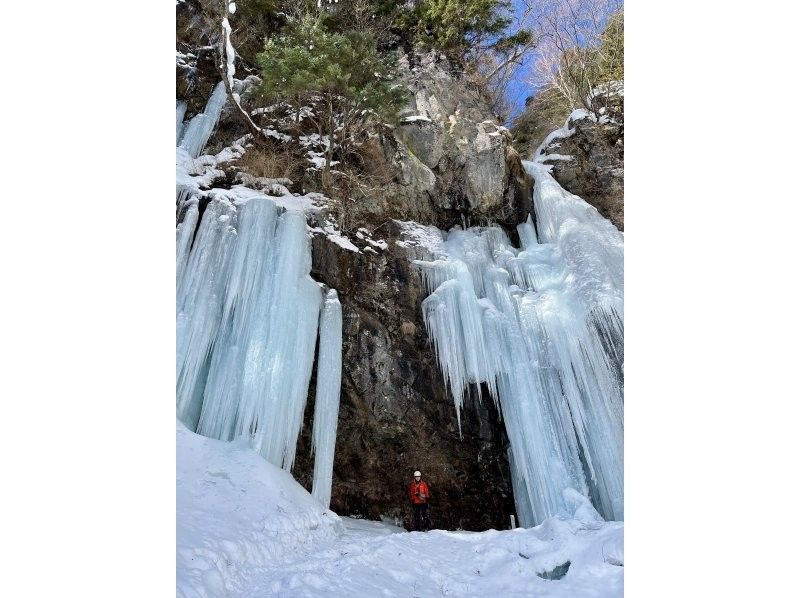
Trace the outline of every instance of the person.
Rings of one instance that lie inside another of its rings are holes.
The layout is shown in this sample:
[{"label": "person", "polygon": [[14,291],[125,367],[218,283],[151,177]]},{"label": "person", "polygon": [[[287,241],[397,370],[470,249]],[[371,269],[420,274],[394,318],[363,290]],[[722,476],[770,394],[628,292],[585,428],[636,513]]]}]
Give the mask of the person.
[{"label": "person", "polygon": [[415,471],[413,479],[409,487],[409,494],[412,506],[413,513],[412,524],[412,531],[427,531],[431,529],[430,510],[429,504],[430,492],[427,482],[421,480],[421,471]]}]

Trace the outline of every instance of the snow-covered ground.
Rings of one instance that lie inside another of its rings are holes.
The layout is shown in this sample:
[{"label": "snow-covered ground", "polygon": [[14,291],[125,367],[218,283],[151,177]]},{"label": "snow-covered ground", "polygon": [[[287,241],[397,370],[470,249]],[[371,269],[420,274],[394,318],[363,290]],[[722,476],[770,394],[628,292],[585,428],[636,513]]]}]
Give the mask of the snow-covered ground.
[{"label": "snow-covered ground", "polygon": [[[321,505],[286,472],[270,464],[243,444],[222,442],[196,435],[177,423],[177,595],[182,597],[333,596],[345,595],[363,597],[492,596],[502,592],[504,596],[614,597],[623,595],[623,523],[601,521],[588,503],[577,500],[574,519],[551,518],[536,528],[500,531],[408,533],[387,523],[341,518]],[[568,561],[569,567],[561,579],[545,579],[562,574]]]}]

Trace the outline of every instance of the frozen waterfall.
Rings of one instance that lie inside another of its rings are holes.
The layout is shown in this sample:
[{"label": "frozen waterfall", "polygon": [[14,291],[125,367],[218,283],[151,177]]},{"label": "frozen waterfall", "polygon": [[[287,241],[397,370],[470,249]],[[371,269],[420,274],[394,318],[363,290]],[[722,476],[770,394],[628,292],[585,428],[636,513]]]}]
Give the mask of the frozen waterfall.
[{"label": "frozen waterfall", "polygon": [[241,187],[234,194],[222,189],[203,190],[202,175],[191,174],[200,162],[214,164],[209,156],[197,158],[213,131],[225,101],[224,85],[217,84],[203,113],[184,125],[185,103],[176,104],[176,134],[180,139],[176,160],[179,223],[176,230],[176,405],[178,418],[197,433],[222,440],[244,439],[269,462],[291,471],[301,429],[319,332],[319,353],[313,438],[315,452],[314,495],[327,507],[330,497],[341,378],[342,324],[341,306],[335,290],[326,291],[311,278],[311,246],[304,211],[280,208],[264,194]]},{"label": "frozen waterfall", "polygon": [[436,254],[425,260],[416,260],[430,294],[423,303],[423,316],[442,371],[454,398],[459,421],[464,393],[476,384],[485,383],[490,395],[500,406],[510,444],[512,476],[520,524],[530,527],[553,515],[569,515],[569,487],[590,498],[605,519],[623,519],[622,380],[623,236],[591,206],[561,188],[542,165],[526,162],[525,167],[536,180],[534,198],[536,224],[530,219],[517,227],[522,247],[516,250],[500,227],[452,229]]},{"label": "frozen waterfall", "polygon": [[312,371],[319,321],[321,337],[314,434],[318,462],[315,466],[315,481],[319,479],[321,498],[329,496],[341,374],[341,309],[335,291],[330,290],[323,304],[323,288],[308,275],[311,267],[310,243],[303,212],[280,210],[267,198],[255,198],[235,204],[223,197],[214,197],[206,207],[190,252],[186,250],[197,215],[197,200],[188,200],[177,236],[177,341],[177,414],[182,421],[202,435],[224,440],[244,438],[271,463],[292,469]]}]

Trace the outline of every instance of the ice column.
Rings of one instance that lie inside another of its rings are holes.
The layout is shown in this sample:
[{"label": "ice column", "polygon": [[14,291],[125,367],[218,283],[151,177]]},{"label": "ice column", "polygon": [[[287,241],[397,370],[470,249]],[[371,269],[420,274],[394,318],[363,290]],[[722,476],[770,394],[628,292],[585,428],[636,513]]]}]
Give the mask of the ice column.
[{"label": "ice column", "polygon": [[560,187],[544,165],[524,161],[524,166],[535,180],[534,203],[541,242],[555,244],[562,257],[567,294],[572,307],[571,318],[556,329],[561,335],[555,343],[553,361],[561,372],[564,395],[572,412],[574,425],[582,446],[582,454],[592,499],[599,512],[607,519],[623,520],[623,460],[624,264],[624,243],[622,234],[592,206]]},{"label": "ice column", "polygon": [[270,462],[289,470],[293,464],[313,362],[322,292],[318,284],[310,278],[311,257],[304,216],[299,212],[285,212],[278,217],[276,205],[266,199],[252,199],[244,205],[239,216],[237,243],[230,262],[228,282],[221,311],[221,325],[210,363],[201,414],[197,428],[198,433],[225,440],[243,437]]},{"label": "ice column", "polygon": [[[203,112],[193,117],[190,122],[186,125],[180,141],[179,146],[184,148],[192,158],[197,158],[203,150],[217,123],[227,98],[224,83],[220,81],[215,87],[207,103]],[[176,110],[176,117],[184,117],[180,113],[180,104]]]},{"label": "ice column", "polygon": [[[176,342],[177,416],[193,430],[198,421],[210,354],[221,322],[222,308],[229,271],[229,261],[236,236],[235,224],[236,210],[230,202],[223,200],[214,200],[207,206],[198,230],[194,244],[184,267],[179,264],[176,269],[182,269],[182,275],[178,282],[176,294],[177,304]],[[189,227],[187,226],[177,234],[180,242],[182,231],[188,235]]]},{"label": "ice column", "polygon": [[333,463],[339,407],[342,363],[342,309],[336,291],[331,289],[327,293],[320,317],[319,350],[317,365],[317,375],[313,435],[313,446],[315,453],[312,495],[326,507],[330,505]]}]

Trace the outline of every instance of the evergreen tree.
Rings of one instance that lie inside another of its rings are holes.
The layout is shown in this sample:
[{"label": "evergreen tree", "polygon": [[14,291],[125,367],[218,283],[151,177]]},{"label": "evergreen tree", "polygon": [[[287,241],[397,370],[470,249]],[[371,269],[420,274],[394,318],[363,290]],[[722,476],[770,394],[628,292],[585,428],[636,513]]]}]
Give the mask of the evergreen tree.
[{"label": "evergreen tree", "polygon": [[529,31],[519,31],[512,35],[505,35],[511,23],[511,2],[507,0],[421,0],[402,16],[406,27],[413,27],[415,34],[415,41],[418,46],[438,49],[454,59],[461,60],[471,51],[492,50],[502,53],[509,53],[515,47],[528,43],[532,39]]},{"label": "evergreen tree", "polygon": [[329,142],[326,153],[325,171],[329,172],[334,148],[345,150],[358,129],[376,120],[395,121],[398,111],[405,101],[405,92],[398,86],[393,84],[392,56],[382,56],[377,53],[374,37],[368,32],[349,31],[338,33],[327,31],[319,17],[307,15],[288,25],[281,33],[266,40],[264,50],[258,57],[262,80],[261,93],[265,95],[289,101],[298,109],[312,98],[316,100],[315,119],[321,136],[327,134]]}]

